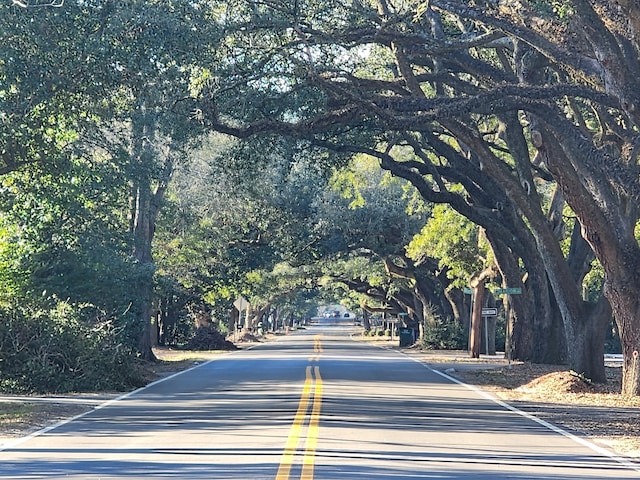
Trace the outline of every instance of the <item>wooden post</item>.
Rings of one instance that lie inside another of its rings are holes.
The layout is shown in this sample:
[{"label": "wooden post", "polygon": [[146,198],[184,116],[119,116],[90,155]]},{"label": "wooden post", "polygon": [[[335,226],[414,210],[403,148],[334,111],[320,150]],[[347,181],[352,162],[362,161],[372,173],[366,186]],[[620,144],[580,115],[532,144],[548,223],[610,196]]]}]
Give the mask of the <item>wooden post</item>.
[{"label": "wooden post", "polygon": [[471,358],[479,358],[481,345],[481,334],[482,308],[484,299],[485,281],[481,281],[473,287],[474,292],[473,295],[473,305],[470,332],[471,330],[470,339],[469,352]]}]

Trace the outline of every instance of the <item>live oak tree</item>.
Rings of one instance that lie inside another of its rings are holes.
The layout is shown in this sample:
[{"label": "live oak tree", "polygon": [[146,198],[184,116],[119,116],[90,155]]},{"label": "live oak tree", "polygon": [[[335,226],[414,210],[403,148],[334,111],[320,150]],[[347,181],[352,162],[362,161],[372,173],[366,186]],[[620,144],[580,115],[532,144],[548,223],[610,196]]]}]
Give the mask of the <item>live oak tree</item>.
[{"label": "live oak tree", "polygon": [[[398,266],[392,280],[384,270],[385,260],[403,257],[403,247],[422,224],[421,215],[406,215],[412,195],[404,182],[381,173],[378,166],[369,160],[369,167],[355,166],[337,170],[329,183],[323,167],[317,165],[316,153],[272,139],[265,149],[266,139],[256,145],[244,144],[242,150],[234,149],[231,141],[227,150],[203,149],[198,155],[199,160],[180,167],[169,191],[169,208],[161,215],[162,226],[156,247],[160,270],[165,276],[175,271],[187,287],[198,285],[207,301],[221,306],[240,295],[251,301],[252,309],[247,328],[276,311],[281,313],[300,298],[307,298],[320,288],[326,291],[333,290],[335,283],[361,281],[368,274],[362,270],[357,273],[342,266],[344,259],[369,258],[369,262],[376,262],[381,278],[377,300],[391,302],[395,310],[416,313],[415,320],[422,319],[422,308],[413,296],[419,290],[413,281],[398,279]],[[435,303],[439,297],[433,295],[429,300]],[[218,135],[215,144],[223,143]]]},{"label": "live oak tree", "polygon": [[[240,3],[228,22],[235,53],[252,40],[252,66],[266,66],[259,89],[239,77],[249,69],[240,53],[230,58],[243,97],[254,100],[243,105],[244,118],[233,114],[238,104],[220,87],[215,114],[209,117],[213,128],[242,137],[269,132],[305,139],[335,150],[367,153],[379,157],[383,167],[414,181],[427,200],[449,203],[486,230],[508,282],[523,282],[517,264],[524,258],[535,301],[520,296],[521,301],[549,310],[541,326],[554,325],[554,307],[559,311],[572,368],[599,381],[603,375],[600,341],[608,310],[605,299],[596,308],[585,305],[580,296],[580,276],[574,276],[537,197],[538,179],[554,179],[580,222],[583,235],[604,267],[606,279],[605,294],[621,331],[625,353],[624,393],[639,394],[640,382],[633,353],[638,347],[637,303],[638,279],[638,244],[633,234],[636,222],[637,160],[635,123],[637,86],[637,45],[634,34],[636,25],[617,13],[615,2],[606,2],[596,11],[588,1],[567,1],[563,8],[545,9],[545,2],[518,2],[478,5],[434,0],[417,7],[385,2],[330,2],[284,5],[278,9],[251,2]],[[398,145],[412,146],[419,160],[406,164],[395,160],[392,149]],[[448,187],[453,182],[464,185],[469,198],[451,196]],[[629,14],[634,7],[628,3],[619,6]],[[255,44],[255,33],[269,31]],[[268,96],[258,95],[274,84]]]},{"label": "live oak tree", "polygon": [[[637,395],[640,391],[640,373],[635,360],[639,337],[637,291],[640,286],[637,264],[640,252],[634,232],[638,217],[637,209],[638,189],[637,164],[637,132],[633,126],[637,121],[638,44],[635,35],[636,24],[626,19],[638,8],[621,2],[619,11],[615,2],[604,2],[596,9],[587,1],[566,2],[563,13],[566,17],[555,23],[548,21],[528,29],[512,12],[496,12],[486,15],[479,11],[467,12],[490,27],[500,28],[509,33],[519,49],[513,63],[518,84],[527,87],[528,92],[523,95],[505,95],[506,100],[532,104],[519,107],[527,113],[532,143],[539,155],[537,159],[549,169],[567,201],[579,219],[583,235],[604,267],[605,275],[605,295],[610,303],[621,334],[625,364],[624,369],[623,392]],[[576,351],[578,344],[590,341],[595,331],[575,317],[584,311],[577,305],[567,302],[559,304],[563,313],[570,355]],[[584,90],[559,97],[555,101],[532,98],[530,93],[543,86],[545,95],[557,88],[571,87]],[[533,19],[533,13],[524,6],[520,17]],[[562,286],[554,285],[556,291]]]}]

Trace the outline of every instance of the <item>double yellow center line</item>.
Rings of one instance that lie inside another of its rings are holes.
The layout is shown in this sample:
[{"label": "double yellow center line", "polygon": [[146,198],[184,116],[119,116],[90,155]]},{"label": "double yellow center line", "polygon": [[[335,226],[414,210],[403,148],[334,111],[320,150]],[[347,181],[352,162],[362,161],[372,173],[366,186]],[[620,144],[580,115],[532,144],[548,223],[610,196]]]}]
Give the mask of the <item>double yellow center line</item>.
[{"label": "double yellow center line", "polygon": [[309,361],[311,362],[320,360],[320,355],[323,351],[322,345],[321,342],[321,335],[317,335],[315,336],[314,337],[314,351],[315,355],[309,357]]},{"label": "double yellow center line", "polygon": [[[319,366],[308,365],[306,369],[305,381],[302,393],[294,419],[292,423],[280,464],[275,480],[285,480],[289,479],[300,441],[306,425],[306,435],[300,480],[312,480],[314,475],[315,457],[318,440],[319,424],[322,401],[323,384]],[[314,340],[314,352],[318,353],[322,352],[319,335]],[[319,359],[319,355],[309,358]],[[311,412],[308,411],[311,404]]]}]

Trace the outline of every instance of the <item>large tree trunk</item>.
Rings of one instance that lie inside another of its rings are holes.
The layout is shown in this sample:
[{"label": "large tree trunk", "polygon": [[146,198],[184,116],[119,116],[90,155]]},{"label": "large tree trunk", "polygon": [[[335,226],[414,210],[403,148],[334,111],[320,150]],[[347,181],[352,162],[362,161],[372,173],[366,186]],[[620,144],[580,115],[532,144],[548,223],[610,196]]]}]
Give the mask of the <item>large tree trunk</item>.
[{"label": "large tree trunk", "polygon": [[457,323],[464,326],[468,324],[468,320],[469,314],[466,308],[465,309],[464,295],[463,291],[457,288],[444,289],[444,296],[449,302],[452,314],[452,320]]},{"label": "large tree trunk", "polygon": [[152,240],[152,226],[151,211],[152,203],[151,180],[149,170],[149,166],[153,161],[154,156],[150,140],[153,136],[153,128],[148,115],[142,107],[141,114],[135,117],[132,122],[133,149],[132,153],[133,177],[131,224],[133,239],[133,256],[135,260],[135,275],[136,281],[132,309],[139,329],[138,348],[141,358],[147,360],[156,360],[151,343],[151,328],[153,279],[155,268],[153,261],[151,248]]},{"label": "large tree trunk", "polygon": [[368,333],[371,329],[369,313],[365,308],[362,308],[363,316],[363,330]]},{"label": "large tree trunk", "polygon": [[136,285],[133,311],[140,326],[140,332],[138,347],[141,358],[148,360],[156,360],[151,343],[151,329],[153,278],[155,268],[151,253],[151,231],[149,211],[150,211],[151,198],[150,186],[146,178],[137,183],[134,222],[134,250],[133,254],[136,261]]},{"label": "large tree trunk", "polygon": [[636,396],[640,395],[640,362],[637,357],[640,346],[640,250],[635,239],[628,238],[626,243],[629,248],[625,248],[625,239],[619,238],[617,244],[603,245],[595,232],[591,232],[588,236],[605,270],[605,295],[610,303],[620,336],[623,356],[623,371],[622,394]]},{"label": "large tree trunk", "polygon": [[485,284],[497,275],[497,268],[493,265],[476,274],[470,281],[470,285],[473,291],[473,304],[471,324],[469,352],[471,358],[479,358],[482,347],[483,318],[482,313],[482,309],[485,305]]},{"label": "large tree trunk", "polygon": [[[582,226],[582,234],[603,266],[605,273],[605,287],[610,285],[611,280],[624,283],[623,291],[632,292],[631,297],[637,297],[639,283],[632,284],[633,278],[637,276],[640,252],[634,237],[632,242],[635,246],[636,256],[620,253],[621,238],[615,232],[621,228],[615,228],[587,190],[574,166],[580,159],[570,160],[571,155],[588,155],[588,148],[574,137],[563,135],[557,138],[542,123],[535,120],[531,122],[541,139],[538,146],[546,164],[557,180],[565,199],[575,213]],[[565,329],[567,333],[570,367],[595,381],[605,381],[604,364],[596,366],[589,358],[596,358],[599,362],[604,348],[593,345],[593,339],[604,339],[604,329],[610,319],[606,314],[606,308],[601,306],[593,309],[585,301],[561,304],[561,310],[568,307],[572,314],[565,313]],[[569,267],[569,274],[558,269],[554,271],[554,291],[560,291],[569,279],[580,274],[580,260]],[[625,315],[623,303],[615,305],[612,300],[611,305],[616,319],[621,315]],[[601,204],[611,207],[617,202],[610,198]],[[546,121],[553,120],[554,116],[553,111],[548,111]],[[630,262],[634,264],[632,268],[633,273],[624,270]],[[555,116],[559,126],[564,122],[563,118]],[[611,289],[605,288],[605,294],[610,298]],[[597,351],[579,351],[596,347]],[[565,126],[565,130],[571,130],[570,124]],[[599,195],[607,196],[602,190]],[[639,312],[635,310],[631,315],[635,315]]]},{"label": "large tree trunk", "polygon": [[157,186],[153,189],[152,173],[155,169],[156,157],[151,141],[155,134],[152,116],[143,107],[139,116],[135,117],[132,122],[132,137],[133,179],[131,225],[133,236],[133,256],[136,261],[136,285],[133,302],[133,308],[140,331],[138,347],[141,358],[155,362],[156,358],[152,350],[151,329],[152,306],[155,266],[152,255],[152,245],[155,228],[155,223],[168,182],[173,172],[173,165],[170,157],[166,157],[161,179],[157,180]]},{"label": "large tree trunk", "polygon": [[634,244],[627,255],[623,254],[619,257],[613,254],[601,260],[606,273],[605,294],[611,305],[620,336],[623,356],[622,394],[636,396],[640,395],[640,361],[639,357],[640,345],[640,261],[640,253]]},{"label": "large tree trunk", "polygon": [[[518,210],[527,218],[529,228],[534,239],[538,256],[546,271],[563,323],[568,346],[571,341],[571,347],[568,352],[568,360],[571,367],[577,370],[588,366],[581,360],[594,353],[579,349],[590,349],[590,343],[579,340],[584,338],[582,330],[592,328],[585,315],[585,302],[582,301],[581,292],[547,218],[541,210],[541,202],[534,188],[523,189],[523,184],[515,177],[503,168],[503,164],[479,137],[475,136],[466,126],[459,124],[452,124],[451,128],[457,137],[465,140],[470,148],[482,159],[484,171],[499,182],[502,188],[517,206]],[[604,358],[595,371],[587,370],[579,372],[594,380],[604,378]],[[509,128],[509,146],[522,144],[521,134],[516,141],[516,130]],[[500,229],[495,227],[488,231],[493,235]],[[546,158],[547,164],[552,163],[551,158]],[[527,180],[523,177],[523,182],[526,186]],[[554,175],[557,171],[551,170]],[[522,130],[520,125],[518,132]]]},{"label": "large tree trunk", "polygon": [[240,321],[240,312],[236,306],[232,306],[230,311],[228,320],[227,327],[228,332],[233,333],[235,336],[237,326]]},{"label": "large tree trunk", "polygon": [[600,383],[606,383],[606,373],[603,364],[606,329],[610,322],[611,316],[611,307],[606,297],[602,297],[595,305],[591,304],[585,309],[585,320],[581,328],[572,338],[568,339],[568,345],[569,353],[572,359],[571,365],[573,370],[580,374],[583,374],[591,380]]},{"label": "large tree trunk", "polygon": [[[522,293],[513,295],[509,297],[512,336],[509,340],[513,342],[512,348],[513,358],[518,360],[546,364],[564,364],[567,360],[566,336],[561,313],[558,308],[553,290],[549,282],[548,276],[543,264],[537,252],[530,251],[523,258],[527,273],[526,278],[522,285]],[[514,271],[511,277],[506,277],[508,282],[505,286],[519,286],[517,282],[519,271]],[[514,278],[514,282],[509,282],[508,278]]]},{"label": "large tree trunk", "polygon": [[[247,321],[245,322],[245,326],[244,331],[246,332],[253,331],[258,324],[263,318],[267,312],[271,309],[271,304],[267,304],[263,306],[254,310],[250,316],[247,316]],[[277,316],[277,309],[276,314]]]},{"label": "large tree trunk", "polygon": [[[640,123],[640,101],[638,75],[640,64],[637,52],[638,42],[634,35],[638,33],[637,14],[640,10],[636,1],[618,0],[623,18],[629,21],[621,30],[629,29],[634,34],[627,36],[612,31],[601,16],[604,12],[594,10],[593,1],[577,0],[572,3],[577,31],[584,32],[584,46],[593,50],[588,54],[597,61],[598,74],[602,81],[600,88],[618,102],[621,117],[610,120],[600,114],[609,106],[594,107],[593,111],[598,112],[598,132],[587,129],[585,120],[577,108],[571,121],[563,112],[552,107],[534,108],[535,120],[544,127],[532,132],[539,134],[540,142],[536,146],[559,185],[567,202],[575,213],[582,227],[582,235],[589,243],[605,272],[605,294],[610,303],[623,345],[623,394],[640,395],[640,372],[637,357],[640,339],[640,249],[634,233],[638,216],[637,132],[631,127],[623,127],[611,144],[603,145],[601,133],[607,133],[620,124],[621,118],[628,126]],[[596,329],[600,322],[595,321],[592,327]]]},{"label": "large tree trunk", "polygon": [[508,247],[501,242],[492,239],[489,231],[487,237],[491,243],[502,278],[503,286],[521,288],[521,294],[516,294],[505,300],[505,309],[507,316],[506,342],[512,359],[537,363],[557,364],[564,363],[567,357],[561,318],[553,300],[547,276],[532,239],[523,238],[521,242],[521,259],[527,271],[524,283],[519,260]]},{"label": "large tree trunk", "polygon": [[486,278],[484,281],[477,282],[473,288],[473,298],[474,298],[472,311],[469,341],[469,354],[471,358],[480,358],[482,335],[482,310],[484,299]]}]

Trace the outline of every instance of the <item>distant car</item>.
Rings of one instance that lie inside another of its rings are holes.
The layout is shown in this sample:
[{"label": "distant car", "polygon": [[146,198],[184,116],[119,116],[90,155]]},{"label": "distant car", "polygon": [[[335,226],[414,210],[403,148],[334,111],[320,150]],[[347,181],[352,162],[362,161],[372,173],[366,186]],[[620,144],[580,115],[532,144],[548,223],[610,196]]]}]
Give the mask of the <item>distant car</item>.
[{"label": "distant car", "polygon": [[350,316],[350,312],[349,314],[348,312],[344,314],[344,318],[349,318]]}]

